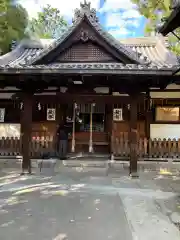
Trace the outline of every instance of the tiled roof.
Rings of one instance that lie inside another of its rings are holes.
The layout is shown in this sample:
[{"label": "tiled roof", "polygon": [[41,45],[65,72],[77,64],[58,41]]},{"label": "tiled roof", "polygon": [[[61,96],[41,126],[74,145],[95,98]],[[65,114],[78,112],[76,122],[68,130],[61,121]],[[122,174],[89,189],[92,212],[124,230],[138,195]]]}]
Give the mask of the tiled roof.
[{"label": "tiled roof", "polygon": [[0,65],[11,65],[9,66],[16,65],[25,65],[26,61],[30,58],[31,58],[35,55],[38,55],[41,51],[49,46],[55,40],[51,39],[45,39],[35,40],[23,39],[25,40],[21,41],[19,45],[10,52],[2,56],[0,56]]},{"label": "tiled roof", "polygon": [[[127,39],[119,40],[124,47],[125,48],[131,49],[131,52],[140,53],[147,58],[149,62],[153,62],[151,65],[159,66],[157,67],[175,66],[179,65],[177,57],[167,48],[167,44],[166,39],[160,36],[154,37],[131,38]],[[26,65],[27,60],[32,58],[34,55],[38,55],[45,51],[43,49],[47,49],[49,45],[56,41],[52,39],[42,39],[40,40],[24,40],[12,51],[0,57],[0,65],[7,65],[11,66]]]},{"label": "tiled roof", "polygon": [[[30,68],[35,69],[30,65],[35,65],[36,62],[53,50],[60,46],[71,34],[79,25],[85,18],[98,34],[100,34],[107,43],[115,49],[120,54],[126,55],[128,59],[131,59],[134,64],[126,64],[123,68],[128,68],[132,69],[132,65],[137,69],[141,69],[143,65],[148,69],[150,68],[153,69],[157,67],[159,69],[171,68],[173,69],[179,65],[177,57],[173,53],[168,50],[167,45],[165,39],[161,36],[150,37],[134,38],[122,40],[118,40],[113,37],[107,32],[102,29],[97,18],[95,10],[90,8],[90,4],[85,3],[81,5],[81,9],[76,9],[74,23],[69,28],[59,39],[55,40],[50,39],[36,40],[24,40],[13,50],[7,54],[0,57],[0,65],[1,71],[4,67],[5,69],[12,68],[22,69],[22,67],[30,69]],[[42,68],[42,64],[40,68],[36,65],[37,69]],[[47,71],[48,66],[44,66]],[[99,63],[95,64],[98,65]]]},{"label": "tiled roof", "polygon": [[132,38],[126,39],[121,41],[124,45],[130,47],[133,51],[138,52],[147,57],[149,61],[158,66],[171,65],[179,65],[177,56],[174,55],[168,48],[168,46],[167,39],[161,36],[153,36],[155,37],[150,37]]}]

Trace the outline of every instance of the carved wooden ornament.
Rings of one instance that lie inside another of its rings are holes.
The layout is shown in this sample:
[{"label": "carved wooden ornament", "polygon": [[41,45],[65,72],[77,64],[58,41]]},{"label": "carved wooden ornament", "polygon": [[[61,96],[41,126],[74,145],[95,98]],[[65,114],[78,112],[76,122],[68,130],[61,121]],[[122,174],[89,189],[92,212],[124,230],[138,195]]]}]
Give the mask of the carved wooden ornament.
[{"label": "carved wooden ornament", "polygon": [[122,108],[114,108],[113,111],[113,121],[123,121]]},{"label": "carved wooden ornament", "polygon": [[50,121],[55,121],[56,119],[56,109],[54,108],[48,108],[47,111],[47,120]]},{"label": "carved wooden ornament", "polygon": [[0,122],[4,122],[5,114],[5,108],[0,108]]}]

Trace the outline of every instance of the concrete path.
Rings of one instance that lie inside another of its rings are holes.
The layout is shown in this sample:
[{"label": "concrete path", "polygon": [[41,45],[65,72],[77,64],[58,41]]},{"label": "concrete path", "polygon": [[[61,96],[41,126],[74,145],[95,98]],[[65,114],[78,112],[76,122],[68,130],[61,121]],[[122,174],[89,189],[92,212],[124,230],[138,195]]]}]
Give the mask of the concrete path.
[{"label": "concrete path", "polygon": [[110,239],[121,239],[122,235],[124,240],[132,240],[132,235],[127,222],[126,217],[122,203],[119,197],[114,193],[110,195],[94,193],[90,190],[85,190],[86,183],[83,184],[73,180],[76,176],[69,177],[61,176],[49,177],[19,177],[16,173],[12,173],[8,176],[4,175],[1,179],[0,200],[1,207],[0,210],[0,240],[23,239],[32,240],[36,239],[41,240],[58,240],[62,239],[83,240],[85,239],[90,240],[95,239],[99,240]]},{"label": "concrete path", "polygon": [[[106,176],[106,171],[101,169],[94,169],[84,168],[80,170],[76,169],[64,168],[59,173],[52,176],[46,172],[46,175],[23,176],[19,176],[16,170],[10,172],[7,169],[0,173],[0,240],[18,239],[37,240],[83,239],[92,240],[105,239],[142,240],[167,239],[180,240],[180,232],[170,219],[170,213],[175,210],[171,208],[179,196],[178,189],[169,191],[164,188],[162,177],[160,181],[156,175],[148,174],[136,180],[132,180],[121,172],[116,175],[112,175]],[[168,179],[171,186],[175,181],[177,185],[179,180]]]}]

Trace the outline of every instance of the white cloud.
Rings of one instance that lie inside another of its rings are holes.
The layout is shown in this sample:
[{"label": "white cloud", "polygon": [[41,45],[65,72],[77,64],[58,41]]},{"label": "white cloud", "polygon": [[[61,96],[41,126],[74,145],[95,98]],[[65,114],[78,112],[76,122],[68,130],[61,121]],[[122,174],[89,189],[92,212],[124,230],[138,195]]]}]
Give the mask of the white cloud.
[{"label": "white cloud", "polygon": [[106,16],[106,27],[126,27],[130,26],[137,27],[139,26],[139,19],[123,19],[122,17],[122,13],[108,13]]},{"label": "white cloud", "polygon": [[106,16],[106,27],[124,27],[126,25],[126,21],[121,18],[121,13],[108,13]]},{"label": "white cloud", "polygon": [[103,6],[100,10],[100,12],[104,12],[113,11],[119,9],[131,9],[135,7],[135,5],[130,1],[132,0],[106,0],[105,4]]},{"label": "white cloud", "polygon": [[[106,13],[106,26],[114,36],[115,34],[122,35],[128,35],[132,33],[132,31],[135,32],[137,27],[139,27],[140,23],[141,16],[137,10],[135,9],[135,5],[130,1],[132,0],[106,0],[106,2],[104,5],[100,10],[100,12],[102,12]],[[115,28],[116,26],[116,30],[112,30]]]},{"label": "white cloud", "polygon": [[40,11],[40,6],[36,1],[24,0],[20,0],[19,3],[27,10],[30,17],[35,17],[38,11]]},{"label": "white cloud", "polygon": [[128,10],[124,12],[123,11],[122,18],[122,19],[133,18],[140,18],[141,16],[138,11],[133,9],[130,9]]},{"label": "white cloud", "polygon": [[131,32],[129,31],[125,28],[121,27],[123,28],[116,29],[112,29],[108,31],[109,33],[115,37],[122,36],[126,36]]},{"label": "white cloud", "polygon": [[[139,27],[140,21],[139,21],[141,16],[140,15],[135,8],[135,5],[130,1],[132,0],[106,0],[103,6],[100,10],[97,10],[101,13],[105,13],[106,11],[105,20],[106,21],[105,25],[109,30],[110,33],[115,36],[120,35],[124,36],[127,35],[133,31],[138,27]],[[58,8],[63,16],[67,19],[72,19],[73,15],[74,15],[74,11],[76,8],[80,8],[80,2],[83,2],[83,0],[19,0],[20,3],[26,8],[28,12],[30,17],[34,17],[36,16],[38,11],[40,11],[42,7],[47,5],[48,4],[49,4],[53,7]],[[91,7],[97,9],[98,9],[100,4],[100,0],[89,0],[91,3]],[[131,30],[128,29],[131,28]]]},{"label": "white cloud", "polygon": [[126,26],[131,26],[136,28],[140,26],[140,23],[137,19],[129,20],[130,19],[126,20]]},{"label": "white cloud", "polygon": [[[53,7],[58,8],[64,16],[72,17],[74,13],[74,9],[79,8],[80,6],[80,2],[83,2],[80,0],[42,0],[19,0],[20,3],[27,9],[30,16],[36,16],[37,13],[42,7],[48,5],[46,4],[50,4]],[[99,0],[91,0],[91,7],[97,9],[99,6]]]}]

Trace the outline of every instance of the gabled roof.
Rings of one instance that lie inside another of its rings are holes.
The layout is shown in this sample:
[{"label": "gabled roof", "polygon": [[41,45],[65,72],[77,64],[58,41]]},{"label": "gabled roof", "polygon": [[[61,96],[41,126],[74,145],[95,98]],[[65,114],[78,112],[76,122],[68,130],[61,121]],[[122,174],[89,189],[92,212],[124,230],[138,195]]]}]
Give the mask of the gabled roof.
[{"label": "gabled roof", "polygon": [[26,60],[25,65],[33,65],[37,63],[40,60],[51,52],[60,47],[62,43],[63,43],[67,40],[83,21],[87,21],[90,26],[95,30],[98,35],[102,37],[103,41],[105,41],[110,46],[116,50],[120,55],[124,55],[126,58],[131,60],[132,62],[130,63],[141,64],[150,64],[146,57],[141,54],[137,52],[132,51],[132,49],[127,46],[125,46],[114,38],[114,37],[107,32],[103,30],[96,15],[96,10],[90,8],[90,3],[83,2],[85,3],[83,5],[81,2],[81,8],[75,10],[74,20],[72,25],[66,30],[65,31],[60,38],[52,42],[49,46],[38,52],[33,56]]},{"label": "gabled roof", "polygon": [[[148,62],[150,62],[154,65],[159,67],[163,67],[179,66],[178,60],[176,56],[167,48],[168,46],[167,42],[165,37],[160,36],[152,37],[131,38],[119,40],[124,47],[130,49],[130,51],[136,54],[138,53],[147,58]],[[8,53],[0,57],[0,65],[7,65],[11,66],[26,65],[27,61],[31,60],[35,55],[35,57],[41,55],[44,50],[54,43],[57,40],[51,39],[41,39],[37,40],[23,40],[15,49]]]},{"label": "gabled roof", "polygon": [[[38,72],[63,72],[64,70],[81,73],[85,69],[84,71],[92,70],[97,72],[99,68],[104,73],[107,69],[110,73],[119,71],[119,75],[123,69],[130,74],[130,70],[135,71],[135,70],[146,73],[151,70],[155,74],[158,70],[167,71],[175,71],[179,65],[177,57],[167,48],[167,44],[165,40],[162,36],[149,37],[135,38],[131,38],[123,40],[118,40],[113,37],[107,32],[102,29],[97,18],[95,10],[90,8],[90,4],[85,3],[81,5],[81,10],[75,10],[75,17],[72,26],[57,40],[48,39],[30,40],[24,40],[12,51],[0,57],[0,72],[6,73],[11,72],[17,72],[18,69],[25,73],[31,71]],[[131,59],[128,64],[111,62],[107,64],[99,62],[95,63],[84,63],[75,62],[67,64],[60,63],[48,64],[44,64],[38,60],[42,60],[41,59],[57,49],[61,49],[62,43],[66,41],[77,28],[85,19],[88,23],[103,39],[107,44],[113,48],[122,56],[126,56],[127,59]]]}]

